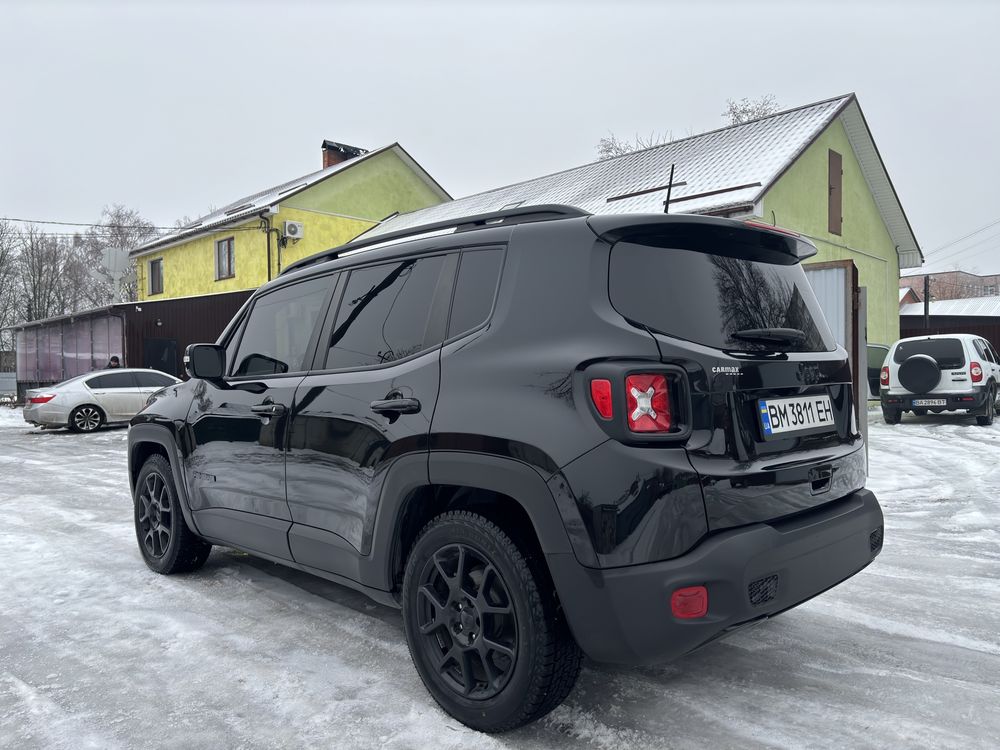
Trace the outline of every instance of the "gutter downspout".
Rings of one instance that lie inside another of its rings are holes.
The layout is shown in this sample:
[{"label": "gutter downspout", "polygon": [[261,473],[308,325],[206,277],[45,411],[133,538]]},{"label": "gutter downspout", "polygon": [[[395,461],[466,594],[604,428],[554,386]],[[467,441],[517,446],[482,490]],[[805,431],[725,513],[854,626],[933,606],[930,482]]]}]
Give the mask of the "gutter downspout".
[{"label": "gutter downspout", "polygon": [[262,231],[265,231],[267,236],[267,281],[272,280],[272,256],[271,235],[273,232],[276,236],[276,247],[278,263],[277,271],[280,275],[281,269],[281,231],[276,228],[272,228],[268,214],[261,213],[260,218],[263,226]]}]

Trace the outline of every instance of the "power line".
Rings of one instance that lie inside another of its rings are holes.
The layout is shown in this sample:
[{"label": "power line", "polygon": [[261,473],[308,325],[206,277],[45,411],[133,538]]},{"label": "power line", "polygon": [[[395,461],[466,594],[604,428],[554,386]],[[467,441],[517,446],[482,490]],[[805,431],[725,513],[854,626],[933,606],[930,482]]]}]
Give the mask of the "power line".
[{"label": "power line", "polygon": [[990,223],[956,239],[948,242],[928,252],[928,255],[938,252],[973,236],[1000,223],[1000,217]]}]

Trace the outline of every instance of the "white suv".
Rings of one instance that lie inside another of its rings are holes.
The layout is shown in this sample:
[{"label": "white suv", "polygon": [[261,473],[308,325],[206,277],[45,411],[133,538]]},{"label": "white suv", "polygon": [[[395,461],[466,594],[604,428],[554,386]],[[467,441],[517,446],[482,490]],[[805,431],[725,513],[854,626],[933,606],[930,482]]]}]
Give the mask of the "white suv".
[{"label": "white suv", "polygon": [[1000,358],[990,343],[981,337],[969,334],[947,334],[900,339],[891,347],[880,375],[880,397],[884,419],[889,424],[899,424],[903,411],[911,411],[919,417],[929,412],[963,411],[976,416],[978,424],[984,426],[992,424],[997,410],[997,398],[1000,387]]}]

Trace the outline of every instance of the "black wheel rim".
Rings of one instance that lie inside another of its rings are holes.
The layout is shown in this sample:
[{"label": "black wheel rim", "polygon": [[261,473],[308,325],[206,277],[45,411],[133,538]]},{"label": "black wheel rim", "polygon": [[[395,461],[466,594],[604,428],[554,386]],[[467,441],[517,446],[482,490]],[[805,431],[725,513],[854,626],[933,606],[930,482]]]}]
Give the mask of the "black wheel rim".
[{"label": "black wheel rim", "polygon": [[140,516],[138,521],[140,534],[145,551],[152,557],[159,558],[164,555],[169,544],[171,532],[172,501],[169,490],[162,476],[156,472],[151,472],[145,479],[139,495],[139,510]]},{"label": "black wheel rim", "polygon": [[419,632],[418,643],[430,666],[450,690],[468,699],[486,700],[499,694],[510,680],[516,662],[517,646],[517,624],[510,592],[497,569],[482,552],[468,545],[452,544],[440,548],[423,567],[417,592],[416,623]]},{"label": "black wheel rim", "polygon": [[88,432],[96,429],[100,424],[101,419],[100,414],[95,407],[84,406],[76,410],[73,417],[75,426],[82,431]]}]

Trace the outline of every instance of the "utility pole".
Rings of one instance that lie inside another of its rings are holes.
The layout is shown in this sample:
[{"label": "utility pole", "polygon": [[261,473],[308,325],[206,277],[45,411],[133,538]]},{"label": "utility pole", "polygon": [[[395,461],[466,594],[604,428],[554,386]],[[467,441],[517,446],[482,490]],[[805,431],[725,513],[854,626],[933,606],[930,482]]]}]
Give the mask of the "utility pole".
[{"label": "utility pole", "polygon": [[923,292],[924,314],[924,322],[925,332],[929,333],[930,331],[929,315],[930,295],[930,286],[929,275],[925,274],[924,279]]}]

